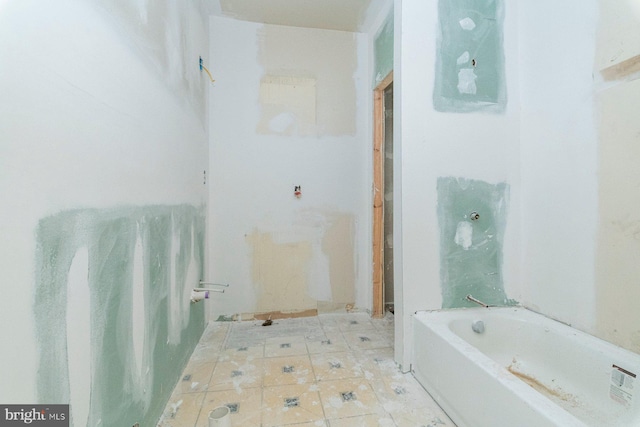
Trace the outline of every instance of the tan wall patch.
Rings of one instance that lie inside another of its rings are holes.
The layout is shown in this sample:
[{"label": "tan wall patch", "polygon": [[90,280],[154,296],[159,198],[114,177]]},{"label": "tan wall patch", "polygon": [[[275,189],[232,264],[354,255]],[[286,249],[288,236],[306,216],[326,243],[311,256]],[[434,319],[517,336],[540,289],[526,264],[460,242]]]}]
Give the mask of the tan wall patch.
[{"label": "tan wall patch", "polygon": [[257,312],[277,310],[302,310],[316,308],[316,301],[308,296],[307,288],[308,274],[312,253],[311,243],[305,242],[276,243],[270,233],[256,232],[246,238],[253,248],[252,271],[252,279],[257,288]]},{"label": "tan wall patch", "polygon": [[[259,33],[260,62],[266,72],[262,80],[260,101],[262,109],[262,116],[257,129],[257,133],[286,135],[295,134],[295,129],[301,136],[325,136],[356,135],[356,85],[353,77],[357,69],[357,44],[355,34],[345,32],[269,25],[265,25],[264,29]],[[278,97],[263,97],[265,90]]]},{"label": "tan wall patch", "polygon": [[332,296],[332,302],[337,303],[351,303],[355,301],[355,271],[354,248],[354,225],[353,216],[348,214],[336,215],[324,237],[322,243],[322,249],[329,259],[330,277]]},{"label": "tan wall patch", "polygon": [[262,107],[262,115],[258,127],[259,133],[272,133],[290,135],[296,133],[300,135],[313,135],[316,130],[316,80],[312,78],[301,78],[281,76],[266,76],[261,80],[260,91],[260,103]]}]

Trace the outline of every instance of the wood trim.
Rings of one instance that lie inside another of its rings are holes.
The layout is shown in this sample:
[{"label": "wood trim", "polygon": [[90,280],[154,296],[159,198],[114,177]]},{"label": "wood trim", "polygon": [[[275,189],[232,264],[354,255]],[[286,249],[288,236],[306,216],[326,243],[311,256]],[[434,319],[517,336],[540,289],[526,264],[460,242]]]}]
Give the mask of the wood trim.
[{"label": "wood trim", "polygon": [[393,71],[374,89],[374,113],[373,170],[373,294],[372,317],[384,317],[383,255],[384,247],[384,203],[383,203],[384,191],[384,91],[393,81]]},{"label": "wood trim", "polygon": [[640,54],[630,58],[619,63],[603,69],[600,72],[604,80],[607,81],[621,80],[634,74],[640,72]]}]

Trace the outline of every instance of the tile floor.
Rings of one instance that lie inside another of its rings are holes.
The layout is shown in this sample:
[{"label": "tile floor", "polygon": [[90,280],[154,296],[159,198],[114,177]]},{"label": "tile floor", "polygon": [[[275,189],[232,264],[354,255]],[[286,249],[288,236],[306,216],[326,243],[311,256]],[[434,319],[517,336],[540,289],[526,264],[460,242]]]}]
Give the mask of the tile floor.
[{"label": "tile floor", "polygon": [[372,319],[365,313],[323,314],[316,317],[274,320],[272,326],[262,326],[262,321],[232,322],[212,322],[206,330],[175,389],[158,425],[162,427],[208,427],[208,412],[224,404],[230,408],[233,427],[439,427],[456,427],[453,423],[410,374],[401,374],[393,360],[393,318],[391,314],[382,319]]}]

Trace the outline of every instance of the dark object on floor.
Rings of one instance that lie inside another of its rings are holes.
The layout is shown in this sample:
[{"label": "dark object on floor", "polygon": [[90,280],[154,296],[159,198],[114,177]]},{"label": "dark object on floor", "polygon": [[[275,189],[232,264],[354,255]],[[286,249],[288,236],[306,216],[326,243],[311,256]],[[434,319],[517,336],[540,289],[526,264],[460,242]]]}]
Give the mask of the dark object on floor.
[{"label": "dark object on floor", "polygon": [[264,321],[265,322],[261,325],[264,326],[268,326],[272,325],[271,315],[269,315],[268,319]]}]

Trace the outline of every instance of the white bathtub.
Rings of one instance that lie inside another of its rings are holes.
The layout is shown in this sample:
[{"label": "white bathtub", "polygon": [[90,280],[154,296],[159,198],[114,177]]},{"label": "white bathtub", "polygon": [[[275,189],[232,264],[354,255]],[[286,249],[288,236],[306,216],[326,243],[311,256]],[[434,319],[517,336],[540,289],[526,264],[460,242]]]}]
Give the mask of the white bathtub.
[{"label": "white bathtub", "polygon": [[[526,309],[513,307],[487,308],[480,308],[417,312],[414,319],[414,347],[412,368],[414,375],[459,427],[634,426],[640,426],[640,377],[640,356]],[[472,331],[472,323],[482,321],[485,329],[482,334]]]}]

